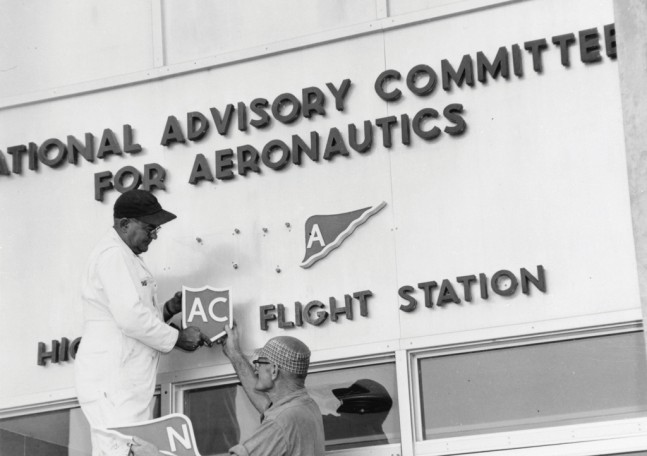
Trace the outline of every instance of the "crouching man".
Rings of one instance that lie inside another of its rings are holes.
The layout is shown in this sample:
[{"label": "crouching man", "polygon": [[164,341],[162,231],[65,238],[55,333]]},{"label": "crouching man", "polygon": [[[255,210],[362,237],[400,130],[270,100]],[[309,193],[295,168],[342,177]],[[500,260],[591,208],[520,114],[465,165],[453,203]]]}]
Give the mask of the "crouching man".
[{"label": "crouching man", "polygon": [[229,449],[230,454],[242,456],[323,456],[325,452],[325,441],[322,417],[319,408],[306,391],[304,382],[308,372],[310,351],[304,343],[294,337],[286,336],[278,336],[271,339],[259,350],[256,358],[251,365],[240,351],[238,329],[234,323],[233,328],[226,327],[227,336],[219,341],[238,376],[245,392],[254,406],[261,414],[261,427],[248,439]]}]

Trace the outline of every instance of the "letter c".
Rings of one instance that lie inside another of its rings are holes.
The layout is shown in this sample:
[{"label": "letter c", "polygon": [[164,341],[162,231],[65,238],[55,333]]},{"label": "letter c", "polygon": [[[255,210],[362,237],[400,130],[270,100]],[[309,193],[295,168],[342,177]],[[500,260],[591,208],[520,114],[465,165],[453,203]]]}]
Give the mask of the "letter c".
[{"label": "letter c", "polygon": [[379,97],[386,101],[395,101],[401,97],[402,93],[398,88],[390,92],[386,92],[384,88],[385,83],[390,79],[401,80],[401,75],[398,71],[394,70],[386,70],[379,75],[376,80],[374,87],[376,92]]},{"label": "letter c", "polygon": [[228,320],[228,316],[223,317],[219,317],[215,315],[214,310],[214,306],[219,303],[226,303],[226,299],[224,298],[216,298],[210,302],[208,308],[209,315],[216,321],[219,322],[225,322]]}]

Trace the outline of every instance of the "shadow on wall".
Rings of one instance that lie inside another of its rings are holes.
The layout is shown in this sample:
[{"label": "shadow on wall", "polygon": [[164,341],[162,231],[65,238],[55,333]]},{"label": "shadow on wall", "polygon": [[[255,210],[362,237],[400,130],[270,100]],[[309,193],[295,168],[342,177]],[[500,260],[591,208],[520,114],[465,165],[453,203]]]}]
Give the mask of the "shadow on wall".
[{"label": "shadow on wall", "polygon": [[351,448],[370,445],[380,445],[389,443],[382,426],[392,408],[393,400],[384,386],[373,380],[361,378],[348,387],[333,389],[332,393],[342,403],[337,407],[335,416],[328,414],[323,416],[323,420],[327,443],[327,450],[346,448]]}]

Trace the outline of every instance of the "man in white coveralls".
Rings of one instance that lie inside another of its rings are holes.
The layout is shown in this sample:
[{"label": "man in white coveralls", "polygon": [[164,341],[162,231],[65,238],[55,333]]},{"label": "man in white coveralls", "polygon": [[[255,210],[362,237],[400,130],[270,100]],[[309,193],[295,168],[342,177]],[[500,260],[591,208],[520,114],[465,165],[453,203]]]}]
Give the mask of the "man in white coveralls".
[{"label": "man in white coveralls", "polygon": [[194,326],[179,330],[164,323],[181,310],[181,293],[177,294],[160,308],[156,295],[157,283],[139,255],[147,251],[162,225],[176,218],[174,214],[164,210],[152,194],[143,190],[132,190],[122,194],[114,203],[114,226],[99,242],[91,253],[82,282],[82,297],[84,324],[82,339],[75,362],[75,380],[78,399],[82,409],[92,428],[92,456],[127,456],[130,451],[130,445],[94,430],[98,428],[115,427],[151,419],[159,355],[171,351],[175,346],[191,352],[205,343],[211,346],[211,341]]}]

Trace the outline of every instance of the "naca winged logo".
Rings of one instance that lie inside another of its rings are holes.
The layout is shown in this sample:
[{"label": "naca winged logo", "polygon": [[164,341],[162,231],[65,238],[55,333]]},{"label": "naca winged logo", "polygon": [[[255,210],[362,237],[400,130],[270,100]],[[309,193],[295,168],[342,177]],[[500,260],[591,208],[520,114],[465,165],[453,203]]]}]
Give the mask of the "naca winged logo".
[{"label": "naca winged logo", "polygon": [[106,429],[96,429],[107,436],[121,441],[128,445],[132,444],[136,447],[137,443],[134,443],[133,437],[146,441],[154,445],[159,449],[161,454],[169,456],[201,456],[198,450],[192,424],[190,420],[187,416],[175,413],[156,419],[133,424],[126,424],[122,426]]},{"label": "naca winged logo", "polygon": [[300,266],[304,268],[308,268],[318,261],[326,256],[335,249],[361,225],[378,212],[387,204],[383,201],[379,205],[364,208],[345,213],[326,215],[315,215],[308,218],[305,225],[305,256]]},{"label": "naca winged logo", "polygon": [[182,286],[182,322],[184,327],[195,326],[199,328],[203,334],[207,335],[213,342],[225,334],[225,326],[228,325],[231,329],[232,323],[232,305],[231,292],[230,288],[218,289],[207,286],[200,288],[193,288]]}]

